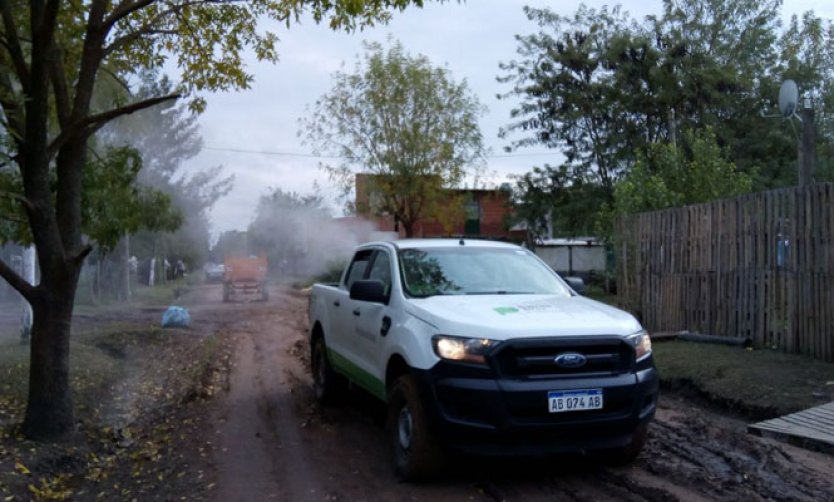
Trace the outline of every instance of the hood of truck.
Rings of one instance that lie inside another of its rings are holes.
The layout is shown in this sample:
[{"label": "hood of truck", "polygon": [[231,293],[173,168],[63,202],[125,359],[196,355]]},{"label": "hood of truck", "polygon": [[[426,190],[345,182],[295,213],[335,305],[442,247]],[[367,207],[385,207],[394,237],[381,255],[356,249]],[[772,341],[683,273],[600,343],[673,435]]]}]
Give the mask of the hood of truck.
[{"label": "hood of truck", "polygon": [[615,335],[624,336],[638,332],[642,328],[633,316],[621,310],[581,296],[533,295],[448,295],[407,300],[407,311],[412,315],[434,326],[439,334],[505,340],[510,338],[588,335]]}]

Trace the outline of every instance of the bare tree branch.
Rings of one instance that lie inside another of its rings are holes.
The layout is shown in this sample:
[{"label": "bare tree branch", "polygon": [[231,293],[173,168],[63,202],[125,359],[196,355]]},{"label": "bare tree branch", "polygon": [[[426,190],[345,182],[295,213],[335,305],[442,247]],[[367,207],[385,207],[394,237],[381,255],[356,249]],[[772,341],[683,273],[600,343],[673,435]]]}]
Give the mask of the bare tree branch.
[{"label": "bare tree branch", "polygon": [[72,258],[78,265],[85,260],[84,259],[93,251],[93,246],[89,244],[85,244],[78,254]]},{"label": "bare tree branch", "polygon": [[0,196],[7,197],[16,200],[22,204],[28,211],[35,211],[35,206],[29,199],[22,195],[17,193],[5,191],[0,191]]},{"label": "bare tree branch", "polygon": [[120,20],[135,12],[144,8],[152,4],[158,0],[137,0],[133,1],[129,0],[123,0],[104,21],[105,29],[108,30]]},{"label": "bare tree branch", "polygon": [[63,129],[61,133],[52,141],[47,150],[47,155],[50,160],[65,143],[77,135],[88,135],[97,130],[110,121],[121,116],[131,114],[137,111],[171,100],[180,98],[181,94],[177,93],[145,100],[97,114],[91,115],[79,122]]},{"label": "bare tree branch", "polygon": [[11,4],[11,0],[0,0],[0,15],[2,16],[5,39],[5,44],[12,59],[13,65],[23,88],[24,92],[28,92],[29,70],[24,57],[13,16]]},{"label": "bare tree branch", "polygon": [[26,299],[30,304],[34,303],[36,296],[36,291],[34,286],[30,284],[24,279],[2,260],[0,260],[0,278],[3,278],[6,282]]},{"label": "bare tree branch", "polygon": [[52,64],[50,70],[50,77],[52,84],[54,93],[57,115],[59,124],[63,129],[67,125],[70,119],[70,100],[64,67],[61,60],[63,55],[57,48],[54,50],[59,51],[52,60]]},{"label": "bare tree branch", "polygon": [[99,69],[101,71],[109,76],[120,86],[129,94],[131,94],[132,90],[125,80],[121,78],[113,71],[106,67],[103,67]]},{"label": "bare tree branch", "polygon": [[97,72],[103,60],[103,45],[108,33],[108,29],[104,29],[103,20],[108,0],[92,0],[88,16],[78,74],[75,81],[75,85],[71,116],[73,121],[80,121],[89,111]]}]

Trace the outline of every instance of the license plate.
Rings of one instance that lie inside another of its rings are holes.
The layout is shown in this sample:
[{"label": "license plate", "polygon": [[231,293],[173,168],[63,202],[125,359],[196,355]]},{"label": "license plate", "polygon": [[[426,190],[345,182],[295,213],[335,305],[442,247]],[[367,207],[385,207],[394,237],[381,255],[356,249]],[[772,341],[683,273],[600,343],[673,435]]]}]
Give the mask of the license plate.
[{"label": "license plate", "polygon": [[603,409],[603,393],[601,389],[587,389],[585,390],[557,391],[552,391],[548,392],[548,408],[550,413],[555,413],[575,411]]}]

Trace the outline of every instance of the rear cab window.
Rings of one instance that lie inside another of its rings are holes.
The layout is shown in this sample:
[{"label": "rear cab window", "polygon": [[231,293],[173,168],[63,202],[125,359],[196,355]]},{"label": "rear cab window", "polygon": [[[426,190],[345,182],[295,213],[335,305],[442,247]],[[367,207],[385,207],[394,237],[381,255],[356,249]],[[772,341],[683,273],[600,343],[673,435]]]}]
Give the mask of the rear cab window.
[{"label": "rear cab window", "polygon": [[364,278],[369,264],[374,253],[374,250],[370,249],[358,251],[355,255],[344,278],[344,286],[349,292],[353,283]]},{"label": "rear cab window", "polygon": [[378,280],[383,283],[386,297],[390,295],[392,281],[391,266],[391,260],[388,253],[383,250],[378,250],[375,255],[367,278],[371,280]]}]

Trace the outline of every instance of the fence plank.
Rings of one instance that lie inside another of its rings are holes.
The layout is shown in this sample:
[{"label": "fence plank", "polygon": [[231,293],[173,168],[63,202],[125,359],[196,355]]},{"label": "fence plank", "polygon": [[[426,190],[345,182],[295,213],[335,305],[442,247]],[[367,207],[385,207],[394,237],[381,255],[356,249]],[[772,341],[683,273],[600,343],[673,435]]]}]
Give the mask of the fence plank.
[{"label": "fence plank", "polygon": [[808,187],[780,189],[709,203],[640,214],[620,219],[615,226],[617,244],[619,303],[638,312],[647,328],[654,331],[697,330],[716,335],[750,337],[760,346],[773,346],[789,352],[803,353],[834,362],[834,183],[819,183]]}]

